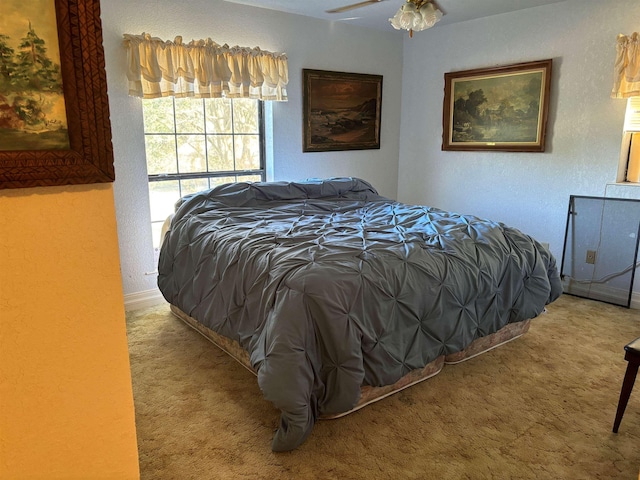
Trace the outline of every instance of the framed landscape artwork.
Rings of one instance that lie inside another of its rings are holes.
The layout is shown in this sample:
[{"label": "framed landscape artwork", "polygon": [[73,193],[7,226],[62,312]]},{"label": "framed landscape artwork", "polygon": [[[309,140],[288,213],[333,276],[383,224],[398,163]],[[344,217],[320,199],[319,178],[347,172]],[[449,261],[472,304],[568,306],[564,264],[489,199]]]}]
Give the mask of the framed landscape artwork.
[{"label": "framed landscape artwork", "polygon": [[0,188],[11,188],[109,182],[114,180],[113,158],[100,15],[99,0],[0,0],[2,11],[0,20]]},{"label": "framed landscape artwork", "polygon": [[381,102],[382,96],[382,76],[376,75],[360,74],[303,69],[303,152],[380,149]]},{"label": "framed landscape artwork", "polygon": [[487,151],[540,152],[545,151],[546,127],[548,115],[552,59],[516,64],[492,68],[445,73],[445,90],[443,112],[443,137],[442,150],[475,151],[483,150]]}]

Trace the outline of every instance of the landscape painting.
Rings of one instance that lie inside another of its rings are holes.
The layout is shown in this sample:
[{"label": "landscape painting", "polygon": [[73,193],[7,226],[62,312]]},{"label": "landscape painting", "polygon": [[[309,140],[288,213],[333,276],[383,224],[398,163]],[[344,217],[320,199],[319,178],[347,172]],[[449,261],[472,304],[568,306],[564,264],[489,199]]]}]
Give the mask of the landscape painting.
[{"label": "landscape painting", "polygon": [[310,152],[367,149],[380,149],[381,104],[382,92],[382,76],[374,75],[323,71],[303,69],[304,95],[303,122],[303,152]]},{"label": "landscape painting", "polygon": [[544,61],[513,65],[489,69],[473,70],[445,74],[445,97],[443,121],[443,150],[473,150],[544,151],[550,86],[551,59]]},{"label": "landscape painting", "polygon": [[55,4],[55,0],[0,0],[2,12],[0,19],[0,151],[39,150],[54,150],[69,149],[69,140],[65,102],[63,90]]}]

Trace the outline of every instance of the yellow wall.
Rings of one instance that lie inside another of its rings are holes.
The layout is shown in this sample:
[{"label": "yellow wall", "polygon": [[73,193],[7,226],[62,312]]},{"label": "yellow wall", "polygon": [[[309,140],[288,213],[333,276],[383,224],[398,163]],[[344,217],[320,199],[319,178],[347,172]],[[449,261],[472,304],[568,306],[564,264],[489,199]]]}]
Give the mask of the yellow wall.
[{"label": "yellow wall", "polygon": [[0,190],[0,479],[113,479],[122,480],[139,478],[133,402],[126,335],[112,184],[8,190]]}]

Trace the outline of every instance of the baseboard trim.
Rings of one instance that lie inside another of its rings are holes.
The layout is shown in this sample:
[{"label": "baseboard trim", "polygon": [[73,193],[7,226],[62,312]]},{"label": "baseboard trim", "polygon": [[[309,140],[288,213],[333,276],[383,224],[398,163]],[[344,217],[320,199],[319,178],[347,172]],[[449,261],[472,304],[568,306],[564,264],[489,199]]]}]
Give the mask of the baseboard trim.
[{"label": "baseboard trim", "polygon": [[[574,295],[614,304],[619,305],[626,305],[629,294],[628,290],[614,288],[604,285],[593,284],[587,285],[576,284],[570,286],[564,285],[565,291]],[[640,309],[640,292],[633,291],[631,296],[630,309]]]},{"label": "baseboard trim", "polygon": [[166,302],[159,289],[152,289],[148,290],[124,295],[124,301],[125,311],[130,311],[147,308]]},{"label": "baseboard trim", "polygon": [[640,292],[633,292],[632,295],[631,301],[630,308],[635,309],[640,309]]}]

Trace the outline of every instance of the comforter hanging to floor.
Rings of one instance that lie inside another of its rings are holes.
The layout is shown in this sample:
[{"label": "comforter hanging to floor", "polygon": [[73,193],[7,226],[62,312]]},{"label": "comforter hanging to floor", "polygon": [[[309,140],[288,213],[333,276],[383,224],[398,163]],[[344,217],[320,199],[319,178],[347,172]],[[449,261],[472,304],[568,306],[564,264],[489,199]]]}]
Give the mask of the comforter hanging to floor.
[{"label": "comforter hanging to floor", "polygon": [[283,413],[271,447],[277,451],[294,449],[308,437],[319,414],[346,412],[358,402],[361,385],[381,386],[392,384],[408,372],[425,366],[439,356],[459,352],[477,338],[494,333],[507,324],[533,318],[562,293],[554,257],[537,241],[517,230],[495,222],[421,206],[403,204],[381,197],[369,183],[354,177],[293,183],[228,184],[187,198],[177,210],[160,252],[158,284],[166,300],[214,331],[238,342],[248,351],[263,394]]}]

